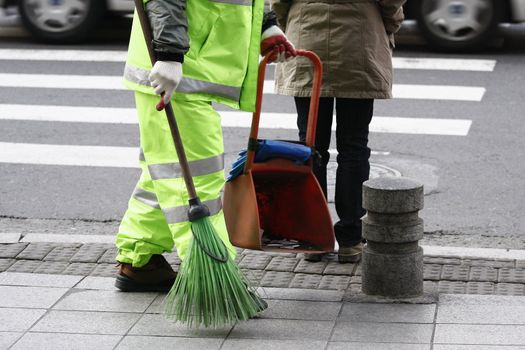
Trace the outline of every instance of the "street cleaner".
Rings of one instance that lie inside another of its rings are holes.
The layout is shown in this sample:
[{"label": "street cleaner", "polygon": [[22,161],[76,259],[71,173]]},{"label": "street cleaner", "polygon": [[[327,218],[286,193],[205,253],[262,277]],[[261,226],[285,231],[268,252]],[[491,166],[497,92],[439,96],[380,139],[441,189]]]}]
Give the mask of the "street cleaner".
[{"label": "street cleaner", "polygon": [[229,241],[222,210],[221,194],[224,184],[224,149],[220,116],[212,106],[212,101],[245,111],[254,111],[255,107],[258,61],[260,54],[271,54],[271,61],[282,61],[296,55],[295,49],[276,24],[276,16],[271,12],[264,14],[264,0],[181,0],[145,0],[145,9],[154,34],[152,43],[157,62],[152,67],[138,17],[134,17],[124,77],[126,86],[134,91],[140,131],[140,158],[141,176],[130,199],[116,238],[119,267],[115,286],[122,291],[169,291],[177,275],[162,255],[175,247],[181,260],[187,256],[192,235],[191,224],[188,220],[188,197],[165,114],[154,109],[161,93],[165,103],[172,103],[198,196],[210,210],[210,220],[227,248],[231,258],[235,258],[236,251]]}]

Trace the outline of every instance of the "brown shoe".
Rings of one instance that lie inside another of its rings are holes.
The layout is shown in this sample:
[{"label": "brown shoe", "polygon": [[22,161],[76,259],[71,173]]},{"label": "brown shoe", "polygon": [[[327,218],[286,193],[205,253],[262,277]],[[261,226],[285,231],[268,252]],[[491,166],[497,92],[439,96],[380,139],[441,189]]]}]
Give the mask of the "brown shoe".
[{"label": "brown shoe", "polygon": [[177,275],[176,273],[162,255],[153,255],[148,263],[142,267],[138,268],[132,267],[132,264],[120,263],[119,266],[119,270],[115,282],[115,286],[120,290],[124,292],[168,292],[173,285]]},{"label": "brown shoe", "polygon": [[340,247],[338,253],[338,259],[339,263],[356,263],[360,261],[361,259],[363,248],[363,244],[361,243],[357,243],[359,244],[349,247]]}]

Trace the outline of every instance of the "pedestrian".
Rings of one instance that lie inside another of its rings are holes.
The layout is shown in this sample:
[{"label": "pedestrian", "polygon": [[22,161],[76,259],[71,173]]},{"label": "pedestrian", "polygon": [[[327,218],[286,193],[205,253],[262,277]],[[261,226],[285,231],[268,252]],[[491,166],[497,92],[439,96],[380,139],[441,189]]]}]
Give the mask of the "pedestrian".
[{"label": "pedestrian", "polygon": [[[339,245],[338,258],[340,263],[360,261],[362,250],[361,218],[365,213],[362,204],[362,185],[369,177],[369,163],[370,151],[368,144],[369,125],[372,119],[374,99],[387,99],[392,97],[392,51],[394,47],[394,35],[399,29],[404,17],[402,6],[406,0],[271,0],[271,6],[277,15],[278,23],[292,42],[302,49],[310,50],[319,55],[323,63],[323,82],[320,101],[315,146],[320,155],[320,160],[314,166],[314,173],[327,197],[327,166],[330,156],[329,152],[334,108],[336,113],[336,131],[337,163],[335,205],[339,220],[334,226],[336,238]],[[276,93],[294,96],[298,115],[297,120],[300,141],[305,141],[312,80],[311,64],[300,56],[289,62],[279,64],[275,71]],[[306,254],[306,260],[317,261],[322,259],[323,254]]]},{"label": "pedestrian", "polygon": [[162,255],[176,247],[180,259],[185,259],[192,236],[187,214],[188,198],[170,131],[164,112],[158,112],[155,108],[161,93],[165,103],[172,102],[173,107],[198,196],[210,210],[210,220],[234,259],[236,251],[229,241],[222,210],[221,193],[224,183],[224,150],[220,116],[212,106],[212,101],[246,111],[254,111],[259,54],[273,53],[272,61],[291,57],[296,54],[293,46],[277,26],[275,13],[264,13],[264,0],[221,0],[145,0],[144,4],[153,32],[152,45],[157,61],[152,68],[138,17],[134,17],[124,75],[125,85],[135,92],[135,99],[139,122],[141,152],[140,157],[141,176],[130,199],[116,238],[119,268],[115,284],[121,291],[169,291],[177,275]]}]

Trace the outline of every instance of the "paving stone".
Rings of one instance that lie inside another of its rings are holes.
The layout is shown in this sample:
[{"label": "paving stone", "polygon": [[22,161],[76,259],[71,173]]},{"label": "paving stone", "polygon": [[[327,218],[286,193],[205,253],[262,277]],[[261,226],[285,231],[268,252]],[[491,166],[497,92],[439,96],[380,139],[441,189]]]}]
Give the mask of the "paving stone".
[{"label": "paving stone", "polygon": [[20,233],[16,233],[0,232],[0,243],[3,244],[7,244],[18,243],[21,237],[21,235]]},{"label": "paving stone", "polygon": [[53,261],[43,261],[34,271],[35,273],[50,274],[60,274],[69,266],[69,262]]},{"label": "paving stone", "polygon": [[[0,332],[0,349],[9,349],[11,345],[12,345],[25,333],[19,332]],[[35,347],[31,348],[34,349],[34,348]]]},{"label": "paving stone", "polygon": [[450,294],[464,294],[466,291],[466,282],[452,281],[439,281],[438,284],[438,291],[439,293]]},{"label": "paving stone", "polygon": [[460,265],[461,263],[461,259],[459,258],[455,258],[436,256],[424,256],[423,260],[425,264],[429,264],[450,265]]},{"label": "paving stone", "polygon": [[[368,342],[364,343],[360,342],[329,342],[326,350],[348,350],[352,349],[367,350],[431,350],[430,344],[416,344],[394,343],[376,343]],[[486,350],[484,349],[475,349],[478,350]],[[503,349],[506,350],[514,350],[512,349]],[[453,349],[456,350],[461,350],[459,349]]]},{"label": "paving stone", "polygon": [[0,244],[0,258],[14,258],[22,251],[26,248],[27,244],[28,243],[16,243],[12,244]]},{"label": "paving stone", "polygon": [[256,286],[260,285],[261,279],[262,279],[265,272],[264,270],[259,270],[241,269],[241,270],[244,275],[248,280],[252,286]]},{"label": "paving stone", "polygon": [[348,286],[350,282],[351,278],[350,276],[328,275],[327,275],[322,276],[322,277],[318,287],[318,289],[327,290],[345,290]]},{"label": "paving stone", "polygon": [[494,294],[494,283],[490,282],[473,282],[471,281],[466,283],[466,293],[469,294],[481,294],[490,295]]},{"label": "paving stone", "polygon": [[251,253],[244,256],[244,257],[239,264],[240,269],[241,268],[250,269],[255,269],[264,270],[269,263],[271,259],[271,256],[264,254],[255,254]]},{"label": "paving stone", "polygon": [[318,274],[322,274],[327,265],[327,262],[323,261],[317,262],[309,262],[303,259],[298,264],[295,268],[294,272],[299,273]]},{"label": "paving stone", "polygon": [[424,281],[423,284],[424,291],[427,293],[437,293],[438,289],[438,282],[430,281]]},{"label": "paving stone", "polygon": [[116,263],[116,257],[118,253],[118,249],[116,247],[112,247],[114,248],[107,249],[105,253],[99,258],[98,263]]},{"label": "paving stone", "polygon": [[108,248],[108,246],[104,244],[105,245],[99,244],[83,244],[73,256],[71,257],[70,262],[91,263],[96,263],[105,252]]},{"label": "paving stone", "polygon": [[352,284],[361,284],[362,282],[362,276],[352,276],[349,283]]},{"label": "paving stone", "polygon": [[499,259],[498,260],[492,259],[463,259],[462,264],[473,266],[484,266],[497,268],[501,268],[505,267],[514,268],[515,266],[515,260],[511,260]]},{"label": "paving stone", "polygon": [[[166,319],[165,315],[159,314],[144,314],[136,324],[135,324],[128,334],[133,335],[161,336],[180,337],[203,338],[219,338],[223,339],[227,337],[233,327],[229,325],[219,328],[198,328],[194,327],[192,328],[180,323],[174,322]],[[168,349],[177,349],[179,348],[171,347]],[[150,349],[150,347],[146,347],[145,349]]]},{"label": "paving stone", "polygon": [[94,270],[90,273],[90,276],[109,277],[115,277],[115,276],[117,272],[117,268],[115,264],[97,264],[97,265]]},{"label": "paving stone", "polygon": [[513,283],[497,283],[495,286],[495,294],[502,295],[514,295],[518,296],[525,295],[525,286],[521,284]]},{"label": "paving stone", "polygon": [[499,270],[498,282],[517,283],[525,283],[525,269],[519,268],[521,269],[503,268]]},{"label": "paving stone", "polygon": [[65,262],[69,262],[72,257],[76,254],[79,249],[78,247],[74,246],[59,246],[55,248],[44,258],[44,261],[52,261]]},{"label": "paving stone", "polygon": [[241,338],[246,339],[260,339],[291,340],[295,339],[303,341],[310,340],[325,341],[329,339],[331,331],[334,325],[334,321],[324,321],[296,320],[292,321],[288,320],[270,319],[252,319],[247,321],[236,324],[228,338],[233,339]]},{"label": "paving stone", "polygon": [[469,274],[470,266],[466,265],[443,265],[442,269],[441,280],[458,281],[469,281]]},{"label": "paving stone", "polygon": [[321,280],[322,275],[304,274],[298,273],[296,274],[295,274],[289,286],[293,288],[318,289],[317,288]]},{"label": "paving stone", "polygon": [[115,281],[115,277],[105,277],[91,276],[87,276],[82,279],[75,287],[76,289],[99,290],[118,290],[114,285]]},{"label": "paving stone", "polygon": [[362,292],[362,284],[353,284],[351,283],[348,288],[347,291],[348,293],[353,294],[361,294]]},{"label": "paving stone", "polygon": [[525,268],[525,260],[519,260],[517,261],[516,262],[516,268]]},{"label": "paving stone", "polygon": [[6,271],[10,266],[14,264],[15,260],[13,259],[0,259],[0,272]]},{"label": "paving stone", "polygon": [[428,280],[439,281],[441,277],[442,267],[442,265],[436,264],[429,264],[425,263],[423,267],[424,280]]},{"label": "paving stone", "polygon": [[88,276],[94,269],[97,265],[96,263],[70,263],[62,273],[63,274],[67,275],[71,275]]},{"label": "paving stone", "polygon": [[284,300],[268,300],[268,309],[261,313],[260,317],[264,318],[302,320],[324,320],[328,321],[333,320],[335,321],[340,311],[342,306],[340,302],[324,302],[306,301]]},{"label": "paving stone", "polygon": [[17,286],[0,286],[0,307],[15,308],[49,308],[59,300],[68,290],[68,288],[60,288]]},{"label": "paving stone", "polygon": [[66,311],[50,310],[31,330],[37,332],[69,333],[88,334],[100,334],[123,335],[127,333],[130,329],[138,320],[141,314],[125,313],[96,312]]},{"label": "paving stone", "polygon": [[434,325],[432,324],[393,323],[349,322],[337,322],[330,340],[335,341],[366,342],[384,342],[388,343],[393,342],[418,343],[430,343]]},{"label": "paving stone", "polygon": [[38,242],[28,244],[26,248],[19,254],[18,253],[17,259],[34,260],[41,260],[53,249],[58,245],[56,243]]},{"label": "paving stone", "polygon": [[253,350],[276,350],[280,349],[293,350],[317,350],[326,348],[327,342],[325,341],[318,341],[284,340],[262,339],[227,339],[221,348],[221,350],[244,350],[248,349]]},{"label": "paving stone", "polygon": [[16,262],[7,269],[7,271],[12,272],[23,272],[30,273],[34,271],[42,262],[41,261],[33,260],[17,260]]},{"label": "paving stone", "polygon": [[406,304],[366,303],[344,303],[343,308],[338,318],[338,321],[359,322],[386,323],[408,323],[433,324],[436,308],[436,304]]},{"label": "paving stone", "polygon": [[61,349],[72,349],[93,350],[113,350],[123,336],[117,335],[79,334],[45,333],[30,332],[24,335],[16,344],[12,349],[14,350],[27,349],[52,350]]},{"label": "paving stone", "polygon": [[158,295],[157,293],[118,293],[114,291],[100,290],[84,290],[74,289],[73,291],[61,299],[53,308],[57,310],[82,311],[120,312],[143,313]]},{"label": "paving stone", "polygon": [[266,268],[267,271],[276,271],[293,272],[295,268],[299,261],[299,259],[287,257],[275,256],[277,257],[272,257],[271,261],[270,262]]},{"label": "paving stone", "polygon": [[360,264],[358,264],[357,268],[355,270],[354,275],[359,276],[361,276],[362,272],[362,265]]},{"label": "paving stone", "polygon": [[490,345],[521,345],[522,348],[525,344],[525,326],[511,325],[479,325],[457,324],[437,324],[436,327],[434,341],[435,344],[471,344],[475,345],[479,344]]},{"label": "paving stone", "polygon": [[0,285],[21,286],[48,287],[53,287],[70,288],[77,284],[82,278],[81,276],[75,276],[55,275],[49,274],[27,273],[9,272],[0,273]]},{"label": "paving stone", "polygon": [[211,338],[207,339],[190,338],[184,337],[176,337],[130,336],[126,336],[116,349],[118,350],[141,349],[173,349],[196,350],[200,350],[204,349],[209,350],[216,350],[220,349],[223,341],[222,339],[215,339]]},{"label": "paving stone", "polygon": [[497,282],[498,270],[492,267],[480,266],[472,266],[470,270],[469,279],[471,281],[476,281]]},{"label": "paving stone", "polygon": [[326,290],[321,290],[286,288],[281,288],[261,287],[256,290],[263,298],[268,299],[284,300],[307,301],[338,302],[342,301],[344,295],[344,291]]},{"label": "paving stone", "polygon": [[357,266],[358,265],[349,263],[347,264],[343,264],[336,262],[328,262],[323,272],[324,275],[345,275],[349,276],[352,275]]},{"label": "paving stone", "polygon": [[288,287],[294,276],[294,274],[290,272],[270,271],[266,271],[261,279],[260,286],[267,287],[284,287],[282,288]]},{"label": "paving stone", "polygon": [[0,308],[0,332],[11,331],[23,332],[28,330],[46,311],[45,309],[33,309],[11,308]]}]

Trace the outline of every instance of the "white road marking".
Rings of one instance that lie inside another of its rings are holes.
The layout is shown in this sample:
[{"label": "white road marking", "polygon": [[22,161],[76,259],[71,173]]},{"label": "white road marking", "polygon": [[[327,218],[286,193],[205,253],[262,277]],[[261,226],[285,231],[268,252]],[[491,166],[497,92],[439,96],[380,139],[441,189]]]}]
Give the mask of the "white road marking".
[{"label": "white road marking", "polygon": [[[48,88],[61,89],[118,90],[126,90],[121,76],[68,75],[52,74],[26,74],[0,73],[0,87]],[[456,101],[481,101],[487,89],[480,87],[456,86],[439,85],[405,84],[394,84],[393,89],[394,98],[403,99],[453,100]],[[266,80],[264,87],[264,94],[274,94],[274,80]]]},{"label": "white road marking", "polygon": [[[480,87],[458,86],[438,85],[408,84],[393,84],[393,96],[397,99],[414,99],[437,100],[462,101],[469,101],[478,102],[482,100],[487,89]],[[274,94],[274,80],[265,80],[264,91],[265,94]]]},{"label": "white road marking", "polygon": [[85,146],[75,145],[35,144],[21,143],[0,142],[0,163],[51,165],[81,166],[102,167],[113,167],[134,168],[138,167],[139,149],[132,147]]},{"label": "white road marking", "polygon": [[[127,52],[122,50],[70,50],[28,49],[13,49],[0,49],[0,60],[52,61],[73,61],[96,62],[125,62],[127,54]],[[437,70],[490,72],[494,70],[496,64],[496,60],[472,59],[432,58],[393,57],[393,65],[395,69]]]},{"label": "white road marking", "polygon": [[[137,124],[135,109],[129,108],[76,107],[64,106],[41,106],[19,105],[0,105],[0,120],[24,120],[70,122],[105,123],[112,123]],[[406,118],[398,117],[387,117],[375,116],[370,126],[370,132],[387,133],[418,134],[435,135],[464,136],[468,134],[472,121],[467,119]],[[296,113],[262,113],[260,123],[260,128],[275,129],[296,129]],[[223,127],[237,127],[250,128],[252,113],[233,111],[220,111]],[[333,129],[335,130],[336,124],[334,120]]]},{"label": "white road marking", "polygon": [[37,49],[0,49],[0,60],[17,60],[40,61],[74,61],[97,62],[123,62],[126,60],[127,52],[120,50],[59,50]]},{"label": "white road marking", "polygon": [[497,61],[495,60],[471,59],[436,58],[415,58],[393,57],[393,65],[395,69],[404,69],[427,70],[459,71],[466,71],[489,72],[494,71]]}]

